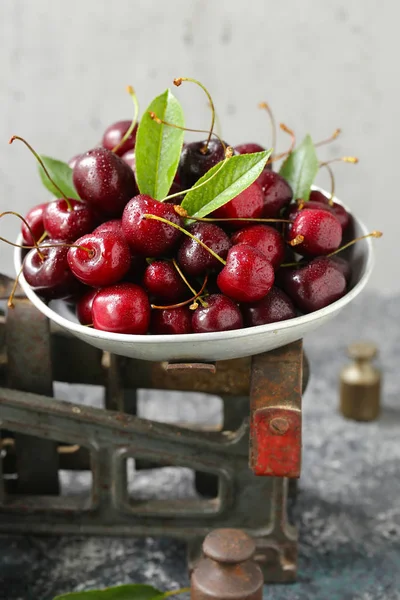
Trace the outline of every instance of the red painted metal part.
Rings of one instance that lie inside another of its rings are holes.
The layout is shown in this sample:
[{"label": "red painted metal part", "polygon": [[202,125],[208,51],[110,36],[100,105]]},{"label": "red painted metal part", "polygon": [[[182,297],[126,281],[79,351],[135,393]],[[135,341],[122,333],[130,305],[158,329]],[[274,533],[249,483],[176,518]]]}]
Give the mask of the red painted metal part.
[{"label": "red painted metal part", "polygon": [[299,341],[269,353],[253,357],[253,363],[250,398],[251,413],[250,436],[250,465],[255,475],[295,478],[300,477],[301,463],[301,400],[302,378],[302,343]]}]

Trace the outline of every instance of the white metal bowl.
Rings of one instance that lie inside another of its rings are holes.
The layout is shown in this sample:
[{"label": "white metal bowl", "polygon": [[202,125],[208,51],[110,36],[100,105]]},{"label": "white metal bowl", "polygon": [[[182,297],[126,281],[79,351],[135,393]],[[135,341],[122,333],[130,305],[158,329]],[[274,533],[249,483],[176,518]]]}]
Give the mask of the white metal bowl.
[{"label": "white metal bowl", "polygon": [[[370,276],[373,266],[373,245],[369,237],[353,246],[350,259],[353,271],[353,276],[349,291],[345,296],[328,306],[313,313],[282,322],[223,332],[171,335],[135,335],[110,333],[82,326],[68,304],[62,300],[53,301],[48,305],[40,299],[27,283],[22,275],[19,282],[27,296],[36,307],[40,311],[50,319],[76,336],[91,345],[118,355],[151,361],[211,361],[231,359],[253,355],[278,348],[303,337],[334,317],[362,291]],[[366,227],[353,215],[355,237],[366,235]],[[14,255],[15,271],[19,273],[21,266],[21,250],[16,248]]]}]

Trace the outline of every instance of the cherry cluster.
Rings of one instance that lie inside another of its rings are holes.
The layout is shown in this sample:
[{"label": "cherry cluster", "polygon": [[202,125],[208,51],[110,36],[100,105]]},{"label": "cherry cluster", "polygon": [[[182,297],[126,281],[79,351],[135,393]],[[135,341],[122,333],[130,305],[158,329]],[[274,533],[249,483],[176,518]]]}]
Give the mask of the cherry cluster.
[{"label": "cherry cluster", "polygon": [[[318,310],[341,298],[346,292],[351,276],[350,264],[336,254],[350,225],[350,216],[345,208],[318,191],[313,190],[307,203],[294,198],[290,185],[280,174],[272,170],[272,160],[268,162],[259,177],[238,195],[205,218],[192,219],[181,206],[179,193],[193,187],[204,174],[225,159],[228,146],[222,140],[209,137],[207,140],[184,144],[176,176],[171,188],[172,198],[159,201],[138,192],[135,176],[135,146],[137,127],[132,128],[131,121],[119,121],[106,129],[100,146],[73,158],[69,163],[73,171],[73,182],[80,200],[68,198],[59,187],[60,198],[34,207],[27,213],[22,226],[23,247],[31,248],[24,256],[22,271],[25,279],[35,292],[45,300],[64,299],[75,304],[77,317],[82,324],[109,332],[131,334],[184,334],[223,331],[277,322]],[[237,145],[233,154],[246,154],[264,151],[257,143]]]}]

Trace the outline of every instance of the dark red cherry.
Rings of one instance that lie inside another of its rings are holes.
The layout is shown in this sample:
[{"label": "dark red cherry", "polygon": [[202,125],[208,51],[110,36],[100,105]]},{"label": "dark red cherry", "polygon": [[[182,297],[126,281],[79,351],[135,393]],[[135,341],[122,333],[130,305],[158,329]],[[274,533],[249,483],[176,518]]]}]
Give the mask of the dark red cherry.
[{"label": "dark red cherry", "polygon": [[352,269],[349,261],[348,261],[337,255],[335,255],[331,257],[330,258],[340,270],[344,276],[346,280],[346,283],[349,284],[351,280],[352,276]]},{"label": "dark red cherry", "polygon": [[135,173],[136,166],[135,151],[136,150],[132,149],[123,154],[121,157],[128,165],[133,171]]},{"label": "dark red cherry", "polygon": [[131,262],[130,267],[127,273],[124,277],[123,281],[134,283],[141,284],[147,265],[148,267],[148,263],[145,258],[146,257],[131,254]]},{"label": "dark red cherry", "polygon": [[234,150],[239,154],[245,154],[256,153],[265,151],[265,148],[260,145],[256,143],[243,143],[245,144],[240,144],[234,147]]},{"label": "dark red cherry", "polygon": [[327,306],[345,295],[346,291],[346,281],[344,275],[332,259],[328,257],[319,257],[314,259],[303,267],[299,267],[292,269],[287,268],[283,278],[283,282],[284,290],[290,297],[299,309],[307,313],[318,310]]},{"label": "dark red cherry", "polygon": [[244,228],[233,234],[232,239],[233,244],[238,244],[242,243],[256,248],[266,256],[271,263],[274,269],[276,270],[284,260],[286,247],[282,236],[277,230],[270,226],[259,224]]},{"label": "dark red cherry", "polygon": [[92,287],[103,287],[111,285],[120,281],[126,274],[130,268],[131,260],[130,250],[127,244],[121,236],[117,236],[110,232],[105,232],[101,233],[94,233],[86,235],[78,239],[75,244],[83,248],[73,247],[68,250],[68,264],[75,277],[85,284]]},{"label": "dark red cherry", "polygon": [[172,262],[161,260],[156,260],[147,266],[143,279],[143,284],[149,295],[153,296],[156,301],[161,301],[172,304],[183,300],[188,297],[188,289],[183,280],[178,273]]},{"label": "dark red cherry", "polygon": [[93,301],[99,290],[97,289],[90,289],[83,294],[77,301],[76,306],[76,314],[79,321],[82,325],[88,325],[92,324],[93,320],[92,315],[92,309]]},{"label": "dark red cherry", "polygon": [[122,334],[138,334],[142,335],[147,333],[149,327],[151,308],[146,292],[140,286],[130,283],[121,283],[100,290],[95,296],[92,307],[93,324],[95,328],[105,331]]},{"label": "dark red cherry", "polygon": [[181,185],[183,189],[189,189],[210,169],[225,158],[225,151],[223,146],[219,140],[211,139],[207,147],[207,151],[202,152],[206,145],[206,141],[193,142],[185,145],[182,151],[178,169],[178,173]]},{"label": "dark red cherry", "polygon": [[278,217],[281,211],[286,205],[290,203],[293,197],[292,189],[285,179],[272,170],[264,169],[256,181],[260,185],[263,192],[263,207],[262,216],[265,218],[271,218]]},{"label": "dark red cherry", "polygon": [[343,206],[338,203],[334,202],[332,206],[329,203],[329,199],[321,191],[317,190],[312,190],[310,194],[310,200],[317,204],[320,204],[326,207],[329,207],[330,209],[340,222],[343,231],[348,227],[351,221],[351,216]]},{"label": "dark red cherry", "polygon": [[305,209],[313,210],[317,209],[318,210],[325,210],[329,213],[334,214],[330,206],[328,205],[323,205],[314,201],[310,201],[297,203],[293,203],[288,206],[284,212],[284,218],[292,221],[293,222],[300,212]]},{"label": "dark red cherry", "polygon": [[80,157],[82,155],[78,154],[74,156],[68,161],[69,168],[70,167],[72,169],[74,168],[77,161]]},{"label": "dark red cherry", "polygon": [[[211,216],[216,219],[233,218],[243,219],[248,218],[260,218],[263,210],[263,194],[261,188],[257,182],[253,182],[251,185],[230,201],[212,213]],[[240,229],[253,223],[243,220],[241,221],[235,221],[223,223],[231,229]]]},{"label": "dark red cherry", "polygon": [[51,247],[45,247],[58,243],[49,239],[39,246],[43,257],[43,261],[36,249],[30,250],[26,256],[23,265],[23,274],[27,282],[37,294],[46,299],[67,299],[79,292],[81,286],[70,270],[67,259],[68,247],[58,245]]},{"label": "dark red cherry", "polygon": [[[220,261],[213,256],[206,250],[195,240],[186,236],[178,251],[178,261],[183,270],[190,275],[195,276],[199,276],[208,271],[220,270],[222,266]],[[225,259],[232,244],[227,234],[221,228],[214,224],[203,222],[193,223],[188,229],[195,236],[222,258]]]},{"label": "dark red cherry", "polygon": [[259,300],[267,294],[271,288],[274,282],[274,270],[269,260],[258,249],[242,244],[231,247],[228,253],[227,258],[226,265],[219,274],[217,280],[217,284],[222,293],[235,300],[241,302],[254,302]]},{"label": "dark red cherry", "polygon": [[299,212],[287,234],[287,239],[289,242],[302,235],[305,239],[300,243],[294,246],[296,252],[304,256],[316,256],[329,254],[339,248],[342,238],[342,228],[337,218],[331,213],[323,209],[319,210],[315,209],[309,210],[305,208]]},{"label": "dark red cherry", "polygon": [[[106,130],[103,136],[102,142],[102,146],[110,151],[119,144],[131,125],[131,121],[127,120],[123,120],[112,124]],[[136,125],[133,131],[124,143],[117,149],[116,154],[120,156],[133,149],[135,145],[138,125]]]},{"label": "dark red cherry", "polygon": [[165,334],[170,335],[187,334],[192,332],[191,317],[192,317],[190,309],[186,306],[180,307],[166,309],[155,309],[152,311],[150,328],[151,333],[160,335]]},{"label": "dark red cherry", "polygon": [[65,199],[58,199],[48,203],[43,212],[43,218],[44,228],[52,239],[72,242],[83,235],[92,231],[94,225],[95,217],[92,208],[87,203],[72,199],[68,199],[72,208],[70,210]]},{"label": "dark red cherry", "polygon": [[145,214],[150,214],[158,216],[168,220],[182,227],[183,223],[171,204],[157,201],[146,195],[141,194],[131,199],[126,206],[122,218],[122,227],[123,233],[129,245],[135,254],[141,255],[147,257],[157,257],[166,254],[174,248],[182,234],[174,227],[156,220],[151,220],[144,217]]},{"label": "dark red cherry", "polygon": [[[43,222],[43,212],[47,206],[47,202],[33,207],[29,211],[25,217],[25,219],[29,225],[32,231],[35,241],[39,240],[43,234],[45,230]],[[21,227],[22,239],[22,244],[25,245],[30,246],[34,245],[34,241],[31,234],[29,230],[23,222]]]},{"label": "dark red cherry", "polygon": [[241,313],[236,303],[228,297],[221,294],[215,294],[208,296],[205,300],[207,307],[200,306],[194,312],[192,318],[192,327],[194,333],[205,333],[238,329],[243,328],[243,321]]},{"label": "dark red cherry", "polygon": [[94,229],[93,233],[98,233],[111,232],[115,235],[119,235],[123,236],[122,229],[122,223],[121,219],[113,219],[104,222]]},{"label": "dark red cherry", "polygon": [[266,296],[257,302],[250,304],[242,304],[242,312],[245,324],[247,327],[273,323],[290,319],[296,317],[296,312],[292,300],[281,290],[274,286]]},{"label": "dark red cherry", "polygon": [[120,216],[126,204],[138,192],[133,171],[119,156],[104,148],[95,148],[82,155],[78,158],[73,171],[73,182],[80,198],[92,205],[95,210],[107,216]]}]

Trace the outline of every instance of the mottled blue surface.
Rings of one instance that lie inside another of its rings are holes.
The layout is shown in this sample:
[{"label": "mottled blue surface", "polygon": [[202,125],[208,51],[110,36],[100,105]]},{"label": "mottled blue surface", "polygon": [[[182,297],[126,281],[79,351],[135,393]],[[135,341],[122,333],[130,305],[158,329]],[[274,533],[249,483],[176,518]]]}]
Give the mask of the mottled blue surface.
[{"label": "mottled blue surface", "polygon": [[[400,312],[399,298],[386,299],[376,296],[365,296],[335,321],[306,340],[312,371],[312,378],[304,400],[304,446],[303,471],[294,518],[300,529],[299,577],[297,584],[265,586],[264,597],[279,600],[400,600],[400,378],[398,366],[400,358],[400,341],[398,331]],[[164,590],[187,585],[184,545],[173,540],[149,539],[38,537],[8,537],[0,538],[0,600],[50,600],[58,593],[132,582],[147,582]],[[344,420],[337,412],[338,397],[337,390],[338,372],[345,359],[344,349],[347,343],[359,339],[371,339],[377,343],[381,351],[380,360],[384,373],[383,412],[379,422],[360,424]],[[188,416],[201,409],[204,420],[216,419],[215,408],[211,403],[190,400],[187,407]],[[166,476],[164,485],[174,490],[189,486],[188,474],[173,471]],[[154,481],[143,479],[142,484],[155,485]],[[156,401],[146,401],[149,410]],[[171,412],[175,404],[171,398]]]}]

